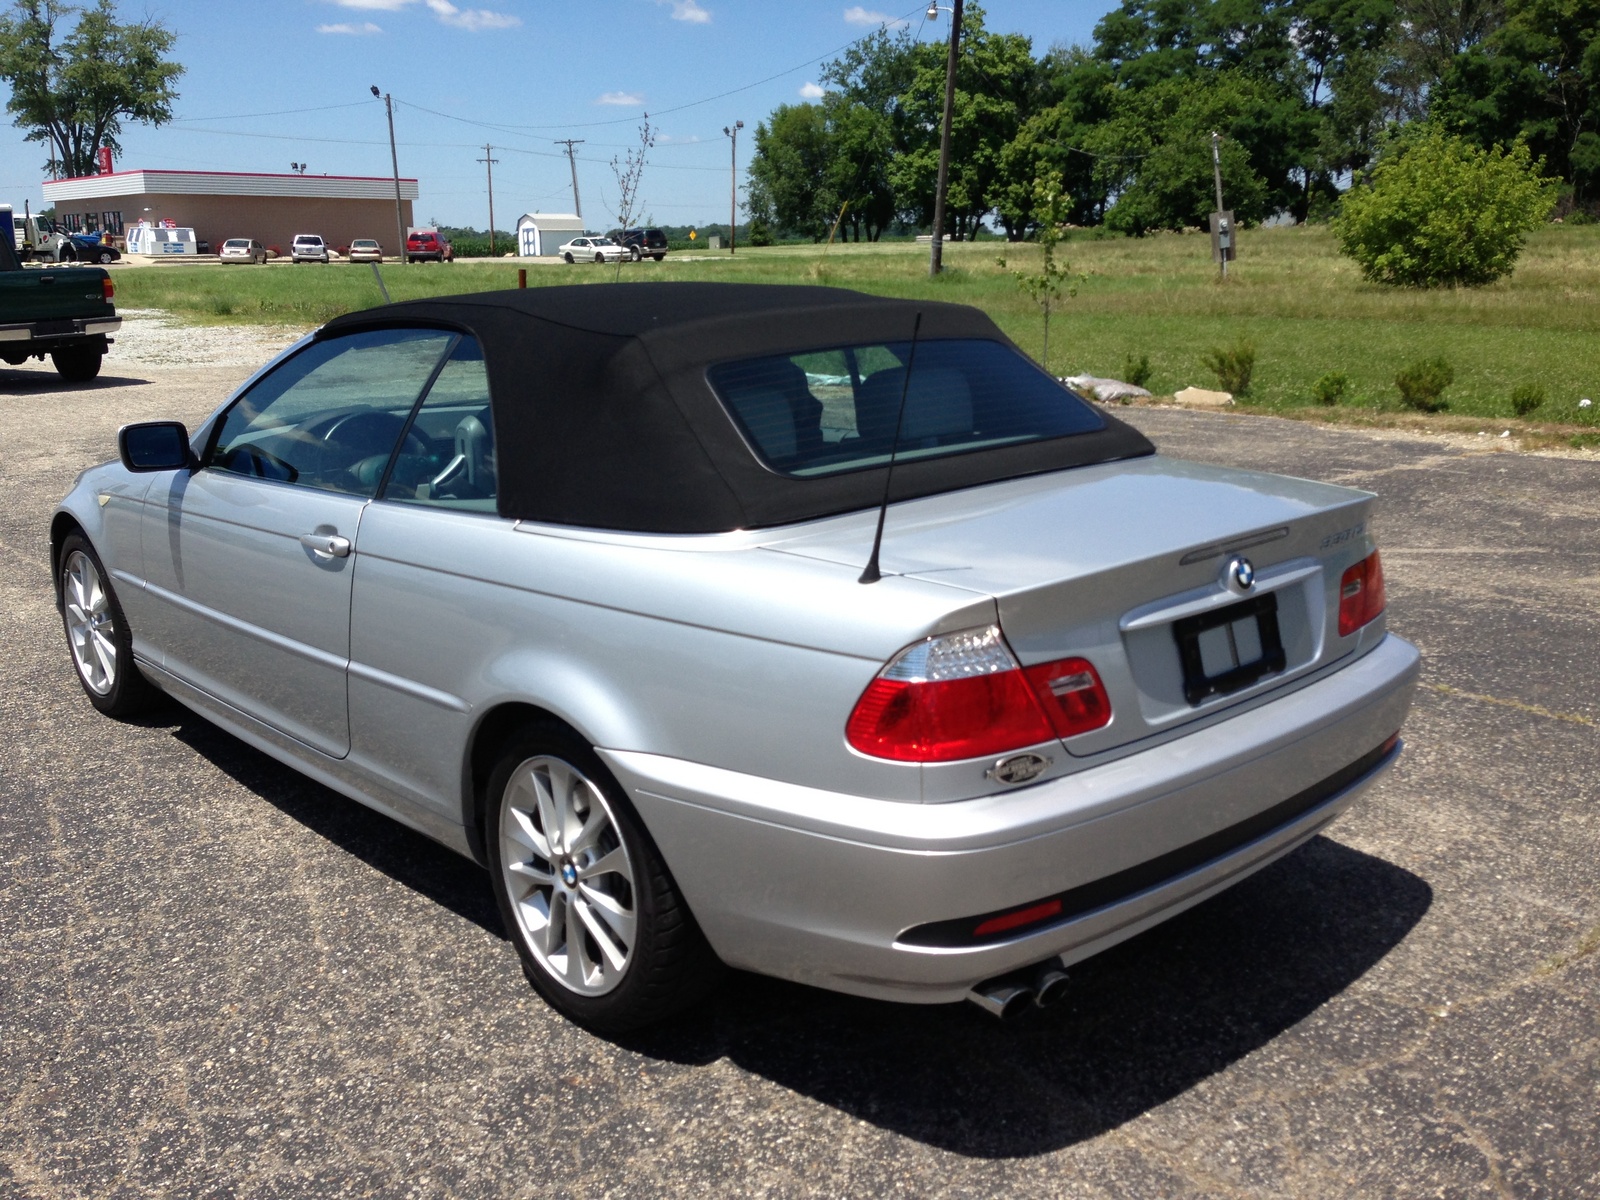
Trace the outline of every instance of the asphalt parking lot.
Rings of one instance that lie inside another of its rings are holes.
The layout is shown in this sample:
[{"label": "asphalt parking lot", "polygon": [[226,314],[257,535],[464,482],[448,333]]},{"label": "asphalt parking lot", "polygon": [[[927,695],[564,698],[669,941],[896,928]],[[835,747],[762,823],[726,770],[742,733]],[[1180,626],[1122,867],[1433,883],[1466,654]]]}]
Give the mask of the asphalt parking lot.
[{"label": "asphalt parking lot", "polygon": [[1421,646],[1426,670],[1398,768],[1328,834],[1215,900],[1074,970],[1074,995],[1061,1007],[1003,1027],[967,1005],[907,1009],[741,976],[691,1019],[617,1044],[561,1021],[526,988],[478,868],[304,779],[176,707],[137,725],[96,716],[73,680],[50,590],[44,540],[49,511],[82,467],[111,455],[118,424],[162,415],[198,421],[253,364],[189,369],[120,363],[115,350],[95,385],[65,388],[48,369],[0,369],[0,1078],[0,1197],[662,1196],[1597,1196],[1600,1181],[1600,465],[1224,414],[1124,409],[1168,453],[1349,483],[1381,493],[1375,526],[1388,572],[1390,628]]}]

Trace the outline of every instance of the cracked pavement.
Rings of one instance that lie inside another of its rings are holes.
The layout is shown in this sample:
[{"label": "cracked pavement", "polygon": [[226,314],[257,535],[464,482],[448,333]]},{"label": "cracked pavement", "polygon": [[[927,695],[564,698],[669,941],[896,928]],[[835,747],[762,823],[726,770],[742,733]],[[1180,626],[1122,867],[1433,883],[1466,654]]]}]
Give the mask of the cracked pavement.
[{"label": "cracked pavement", "polygon": [[163,415],[198,422],[261,357],[188,369],[113,355],[96,385],[66,388],[44,367],[0,370],[0,779],[0,1197],[876,1195],[1569,1197],[1600,1194],[1600,636],[1600,465],[1231,414],[1122,409],[1169,454],[1327,479],[1376,490],[1392,628],[1423,648],[1425,674],[1397,768],[1324,837],[1183,916],[1074,969],[1070,1000],[1006,1027],[968,1006],[901,1008],[741,975],[688,1020],[616,1043],[561,1021],[526,987],[477,867],[286,769],[176,706],[138,724],[99,718],[76,687],[51,599],[44,542],[49,511],[81,467],[112,455],[117,425]]}]

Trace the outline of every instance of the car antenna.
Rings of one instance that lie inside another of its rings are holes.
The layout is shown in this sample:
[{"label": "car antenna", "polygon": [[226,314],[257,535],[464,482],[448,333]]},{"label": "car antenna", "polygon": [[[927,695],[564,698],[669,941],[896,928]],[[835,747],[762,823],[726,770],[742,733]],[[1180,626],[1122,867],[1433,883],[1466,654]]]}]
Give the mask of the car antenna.
[{"label": "car antenna", "polygon": [[870,557],[858,581],[862,584],[871,584],[881,580],[880,563],[880,552],[895,463],[897,455],[909,385],[915,357],[922,314],[919,310],[916,314],[897,416],[894,436],[892,442],[883,496],[878,515],[876,530]]}]

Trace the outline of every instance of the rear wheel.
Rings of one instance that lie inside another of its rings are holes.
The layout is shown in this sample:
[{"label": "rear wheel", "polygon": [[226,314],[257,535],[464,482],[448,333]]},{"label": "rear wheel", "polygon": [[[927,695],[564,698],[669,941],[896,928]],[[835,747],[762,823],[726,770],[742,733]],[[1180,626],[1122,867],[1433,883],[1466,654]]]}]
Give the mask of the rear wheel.
[{"label": "rear wheel", "polygon": [[51,352],[52,362],[62,380],[73,383],[86,382],[97,377],[101,368],[104,351],[97,347],[78,346]]},{"label": "rear wheel", "polygon": [[722,971],[622,789],[592,749],[563,725],[540,721],[510,739],[489,779],[489,842],[494,888],[503,918],[531,985],[556,1009],[582,1025],[615,1033],[663,1019],[705,995]]},{"label": "rear wheel", "polygon": [[109,250],[101,250],[97,257],[97,261],[102,265],[106,265],[115,261],[115,255]]},{"label": "rear wheel", "polygon": [[638,262],[642,260],[642,255],[638,246],[630,246],[629,253],[631,261]]},{"label": "rear wheel", "polygon": [[656,262],[660,262],[664,260],[665,255],[662,253],[657,253],[652,256]]},{"label": "rear wheel", "polygon": [[564,256],[565,262],[572,265],[575,261],[573,254],[571,252],[567,252]]},{"label": "rear wheel", "polygon": [[115,717],[130,717],[151,707],[160,695],[141,675],[133,661],[130,630],[105,571],[90,543],[79,532],[67,536],[62,547],[60,577],[63,622],[71,655],[79,681],[92,704],[103,714]]}]

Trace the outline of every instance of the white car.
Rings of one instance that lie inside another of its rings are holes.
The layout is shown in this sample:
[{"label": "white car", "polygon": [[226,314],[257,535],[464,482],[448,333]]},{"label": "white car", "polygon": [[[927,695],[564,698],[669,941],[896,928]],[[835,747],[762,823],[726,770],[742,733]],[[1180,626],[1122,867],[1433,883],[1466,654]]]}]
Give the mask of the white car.
[{"label": "white car", "polygon": [[220,249],[219,256],[222,263],[242,263],[265,264],[270,256],[268,250],[261,244],[253,239],[243,238],[233,238],[225,241]]},{"label": "white car", "polygon": [[577,261],[591,261],[596,263],[615,262],[627,257],[629,253],[626,248],[606,237],[596,236],[583,236],[574,239],[560,246],[558,252],[567,263],[573,263]]},{"label": "white car", "polygon": [[291,258],[293,263],[310,262],[320,262],[326,265],[329,261],[329,249],[320,235],[301,234],[294,237],[291,247]]}]

